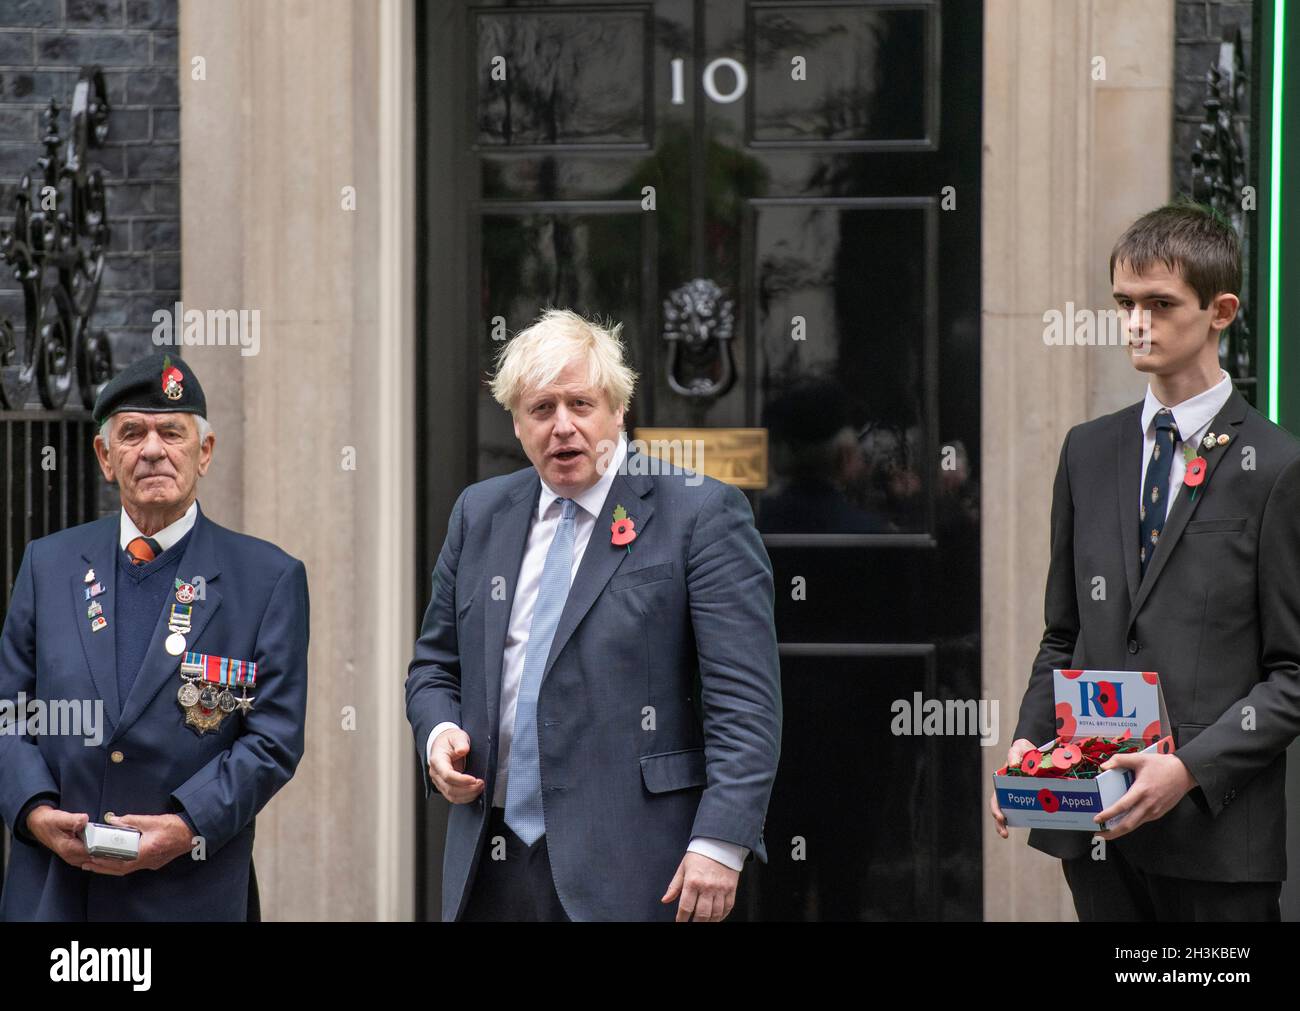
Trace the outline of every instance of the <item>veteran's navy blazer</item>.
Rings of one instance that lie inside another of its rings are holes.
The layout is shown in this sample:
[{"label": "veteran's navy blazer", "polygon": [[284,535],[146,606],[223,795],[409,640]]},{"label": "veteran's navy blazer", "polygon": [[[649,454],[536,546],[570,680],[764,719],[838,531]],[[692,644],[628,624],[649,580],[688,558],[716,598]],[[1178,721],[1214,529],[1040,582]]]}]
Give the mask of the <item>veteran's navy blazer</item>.
[{"label": "veteran's navy blazer", "polygon": [[[158,870],[143,870],[119,877],[75,869],[24,832],[17,832],[0,902],[0,919],[77,921],[192,920],[243,920],[248,907],[255,815],[291,777],[303,753],[308,641],[308,592],[304,565],[271,543],[220,527],[199,511],[180,564],[179,576],[203,588],[195,602],[187,649],[259,663],[252,711],[230,713],[216,730],[200,735],[187,725],[177,698],[181,657],[165,652],[167,607],[160,613],[143,664],[127,698],[119,698],[113,630],[119,532],[119,513],[30,542],[24,554],[0,640],[0,700],[103,700],[102,742],[87,747],[83,737],[0,734],[0,814],[12,830],[20,810],[38,794],[56,794],[59,808],[103,822],[105,813],[147,815],[185,812],[204,841],[206,859],[183,854]],[[110,627],[97,634],[90,629],[83,576],[92,567],[107,591],[98,597]]]},{"label": "veteran's navy blazer", "polygon": [[[547,848],[557,895],[572,920],[673,920],[678,903],[660,904],[693,836],[741,843],[766,863],[763,827],[780,751],[781,707],[772,569],[747,501],[739,489],[711,478],[650,472],[648,457],[630,451],[607,495],[559,619],[539,690],[537,721]],[[497,769],[499,702],[505,640],[526,539],[542,486],[533,467],[471,485],[457,499],[433,576],[432,593],[406,681],[407,708],[422,766],[427,735],[442,721],[453,721],[471,737],[465,772],[485,780],[485,789],[474,802],[450,806],[443,872],[443,919],[461,917],[484,846]],[[631,550],[611,544],[612,512],[621,503],[636,525]],[[425,769],[426,796],[433,790]]]}]

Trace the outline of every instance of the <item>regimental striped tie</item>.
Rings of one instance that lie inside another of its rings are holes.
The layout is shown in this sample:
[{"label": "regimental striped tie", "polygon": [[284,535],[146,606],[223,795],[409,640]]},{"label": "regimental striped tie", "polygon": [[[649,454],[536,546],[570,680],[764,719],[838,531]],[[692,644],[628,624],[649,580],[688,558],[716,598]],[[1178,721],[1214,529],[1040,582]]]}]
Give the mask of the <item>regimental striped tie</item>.
[{"label": "regimental striped tie", "polygon": [[544,834],[545,828],[541,791],[537,715],[538,696],[543,672],[570,587],[574,542],[576,505],[572,499],[558,499],[564,505],[561,519],[547,554],[534,608],[517,702],[513,736],[509,754],[505,823],[525,844],[530,845]]},{"label": "regimental striped tie", "polygon": [[128,543],[126,550],[134,566],[142,566],[153,560],[163,552],[160,544],[151,537],[138,536]]},{"label": "regimental striped tie", "polygon": [[1152,456],[1148,465],[1140,509],[1140,572],[1144,575],[1157,546],[1166,518],[1168,506],[1169,482],[1173,458],[1178,446],[1179,434],[1171,410],[1164,408],[1155,415],[1155,438]]}]

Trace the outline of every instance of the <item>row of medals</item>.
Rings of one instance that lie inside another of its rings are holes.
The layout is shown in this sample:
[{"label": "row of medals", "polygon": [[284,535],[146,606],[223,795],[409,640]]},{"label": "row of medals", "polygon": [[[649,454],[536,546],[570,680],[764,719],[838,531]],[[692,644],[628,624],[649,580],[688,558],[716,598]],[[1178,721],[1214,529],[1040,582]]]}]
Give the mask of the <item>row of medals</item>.
[{"label": "row of medals", "polygon": [[[186,716],[186,722],[203,732],[217,728],[226,716],[237,708],[244,712],[250,711],[254,699],[247,696],[247,686],[243,685],[243,696],[238,698],[225,686],[219,691],[212,684],[197,685],[203,674],[203,665],[182,662],[180,672],[185,683],[178,689],[177,699]],[[163,645],[169,654],[180,657],[186,650],[186,635],[191,629],[192,602],[195,596],[195,588],[190,584],[177,580],[176,593],[177,604],[171,606],[168,621],[169,634]]]}]

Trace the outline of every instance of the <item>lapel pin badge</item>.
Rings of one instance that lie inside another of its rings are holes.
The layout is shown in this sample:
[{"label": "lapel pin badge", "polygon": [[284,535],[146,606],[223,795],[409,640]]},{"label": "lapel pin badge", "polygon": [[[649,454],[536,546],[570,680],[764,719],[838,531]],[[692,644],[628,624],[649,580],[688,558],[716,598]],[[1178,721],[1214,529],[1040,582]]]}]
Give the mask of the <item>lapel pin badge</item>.
[{"label": "lapel pin badge", "polygon": [[626,546],[630,554],[630,543],[636,538],[635,521],[629,517],[626,510],[622,505],[618,504],[613,512],[613,522],[611,526],[611,544],[615,546]]}]

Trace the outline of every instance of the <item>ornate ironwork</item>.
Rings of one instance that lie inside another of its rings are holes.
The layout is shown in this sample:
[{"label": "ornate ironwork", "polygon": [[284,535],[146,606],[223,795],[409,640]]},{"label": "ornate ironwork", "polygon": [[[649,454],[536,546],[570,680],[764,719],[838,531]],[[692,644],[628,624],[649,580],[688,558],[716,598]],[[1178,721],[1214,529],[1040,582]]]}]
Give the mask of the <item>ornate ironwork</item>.
[{"label": "ornate ironwork", "polygon": [[63,406],[69,397],[75,371],[81,402],[88,410],[112,373],[109,343],[103,332],[89,332],[89,321],[97,299],[110,233],[101,171],[88,165],[88,152],[103,145],[107,137],[110,109],[100,67],[83,67],[71,103],[71,130],[66,140],[58,134],[59,104],[52,98],[43,116],[45,153],[35,161],[38,185],[33,192],[31,174],[22,176],[16,195],[12,230],[0,233],[0,255],[12,269],[23,290],[25,327],[20,340],[10,320],[0,321],[0,407],[24,408],[35,385],[43,407],[53,410]]},{"label": "ornate ironwork", "polygon": [[1205,115],[1191,157],[1192,171],[1191,190],[1193,198],[1223,214],[1233,225],[1241,242],[1243,273],[1240,310],[1234,322],[1221,333],[1219,352],[1221,365],[1245,390],[1253,403],[1256,357],[1249,310],[1254,285],[1250,269],[1251,219],[1244,206],[1244,194],[1249,183],[1247,138],[1240,118],[1249,107],[1248,83],[1240,26],[1225,26],[1216,66],[1212,65],[1206,73]]},{"label": "ornate ironwork", "polygon": [[[710,279],[696,278],[676,288],[663,303],[664,325],[662,337],[669,347],[666,366],[668,383],[674,392],[692,399],[717,397],[727,392],[736,380],[732,341],[734,336],[734,300],[724,297],[722,290]],[[684,378],[679,375],[679,370],[689,374]]]}]

